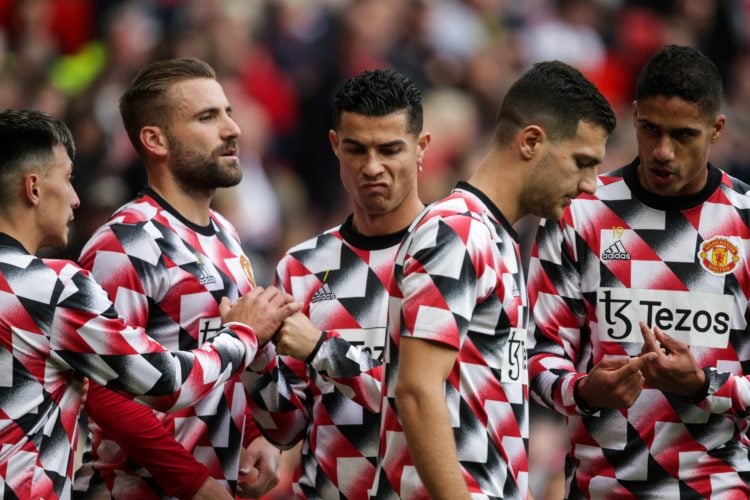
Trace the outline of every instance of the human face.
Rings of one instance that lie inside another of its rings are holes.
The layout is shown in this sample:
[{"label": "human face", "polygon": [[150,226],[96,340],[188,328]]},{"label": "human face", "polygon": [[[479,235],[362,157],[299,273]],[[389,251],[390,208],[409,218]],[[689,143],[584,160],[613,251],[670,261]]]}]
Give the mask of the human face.
[{"label": "human face", "polygon": [[39,230],[42,237],[39,247],[45,247],[62,248],[68,244],[69,224],[74,220],[73,211],[79,206],[80,201],[72,185],[72,172],[73,164],[64,146],[58,145],[53,148],[49,163],[38,175],[37,195],[38,199],[38,218]]},{"label": "human face", "polygon": [[521,193],[522,214],[531,213],[547,219],[559,219],[563,214],[564,207],[568,206],[572,200],[582,193],[594,194],[596,187],[596,168],[604,158],[606,141],[608,137],[606,130],[600,126],[582,120],[578,125],[576,135],[571,138],[547,142],[545,151],[537,164],[532,170],[529,179]]},{"label": "human face", "polygon": [[171,95],[176,104],[170,125],[165,132],[169,146],[169,163],[176,182],[186,193],[210,196],[216,188],[233,186],[239,183],[242,177],[239,159],[239,147],[237,140],[241,131],[231,116],[231,108],[221,86],[217,81],[206,78],[198,78],[175,83],[171,89]]},{"label": "human face", "polygon": [[714,118],[705,116],[696,104],[687,102],[677,97],[654,96],[634,103],[634,117],[640,162],[638,166],[638,176],[641,184],[646,190],[662,196],[681,196],[694,194],[701,190],[707,181],[708,172],[707,167],[710,144],[718,140],[723,130],[725,121],[724,114]]},{"label": "human face", "polygon": [[329,131],[329,137],[333,150],[339,161],[342,184],[353,200],[355,220],[407,210],[416,203],[420,204],[417,191],[417,171],[430,140],[429,134],[423,133],[417,136],[407,131],[407,112],[403,110],[384,116],[369,116],[348,112],[343,112],[338,129]]}]

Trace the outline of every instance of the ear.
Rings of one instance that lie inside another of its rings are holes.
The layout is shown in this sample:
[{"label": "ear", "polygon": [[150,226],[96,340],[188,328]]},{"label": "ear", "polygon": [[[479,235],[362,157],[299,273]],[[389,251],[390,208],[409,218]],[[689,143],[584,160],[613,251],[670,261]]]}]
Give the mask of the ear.
[{"label": "ear", "polygon": [[723,132],[725,126],[726,118],[725,114],[720,114],[716,119],[712,127],[711,137],[710,142],[715,143],[719,140]]},{"label": "ear", "polygon": [[517,136],[519,151],[524,160],[531,160],[538,154],[543,145],[547,140],[546,134],[540,126],[536,125],[528,125],[519,132]]},{"label": "ear", "polygon": [[169,146],[167,138],[160,127],[154,126],[145,126],[141,128],[139,136],[141,142],[145,150],[151,154],[157,156],[166,156],[169,151]]},{"label": "ear", "polygon": [[41,178],[36,172],[25,174],[22,181],[23,195],[25,199],[30,205],[35,206],[39,204],[41,197]]},{"label": "ear", "polygon": [[429,132],[422,132],[418,139],[417,144],[417,160],[421,163],[423,159],[425,153],[429,146],[431,142],[431,136]]},{"label": "ear", "polygon": [[338,136],[335,130],[331,129],[328,134],[329,141],[331,145],[333,152],[338,159],[339,157],[339,141]]}]

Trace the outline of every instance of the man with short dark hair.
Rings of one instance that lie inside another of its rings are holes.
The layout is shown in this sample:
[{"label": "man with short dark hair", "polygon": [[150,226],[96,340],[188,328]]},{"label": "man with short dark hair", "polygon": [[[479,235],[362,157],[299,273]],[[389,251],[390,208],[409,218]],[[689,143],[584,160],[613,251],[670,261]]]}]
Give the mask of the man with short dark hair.
[{"label": "man with short dark hair", "polygon": [[[750,290],[749,187],[708,163],[710,146],[721,138],[726,118],[720,111],[722,97],[721,78],[714,64],[696,49],[671,45],[653,54],[637,80],[633,119],[639,151],[634,162],[599,177],[597,192],[573,201],[561,221],[543,221],[537,236],[537,249],[530,265],[529,288],[536,326],[534,347],[530,352],[530,386],[539,401],[566,417],[570,442],[566,463],[568,498],[750,498],[750,465],[746,432],[748,427],[750,342],[747,325]],[[653,358],[644,364],[639,362],[645,355]]]},{"label": "man with short dark hair", "polygon": [[[277,266],[277,284],[304,305],[302,312],[288,318],[276,339],[276,353],[281,354],[262,370],[260,379],[251,385],[256,406],[254,412],[269,439],[286,448],[303,441],[298,478],[293,486],[295,498],[364,499],[373,481],[378,440],[381,367],[387,317],[387,284],[391,277],[396,250],[410,222],[424,207],[417,193],[417,175],[431,136],[422,130],[422,93],[408,78],[392,70],[364,71],[344,83],[334,98],[334,128],[329,133],[330,144],[339,161],[341,181],[352,199],[353,213],[342,224],[290,249]],[[271,354],[271,343],[264,354]]]},{"label": "man with short dark hair", "polygon": [[373,498],[401,498],[468,499],[471,495],[484,498],[525,499],[528,493],[528,389],[526,366],[527,297],[513,223],[528,213],[559,219],[565,206],[580,193],[594,193],[596,167],[604,158],[606,140],[615,126],[615,116],[603,96],[578,70],[559,62],[542,62],[525,72],[509,89],[500,107],[494,143],[489,153],[468,182],[461,182],[448,197],[432,205],[412,223],[397,253],[390,293],[378,467],[372,494]]},{"label": "man with short dark hair", "polygon": [[0,481],[0,496],[7,498],[70,498],[73,475],[73,456],[77,438],[77,425],[83,390],[76,372],[110,389],[137,395],[138,402],[166,411],[177,411],[207,395],[243,369],[254,356],[259,342],[269,340],[282,319],[297,307],[277,291],[240,298],[232,309],[226,298],[222,299],[218,333],[206,344],[171,351],[148,336],[142,327],[126,325],[106,293],[87,272],[71,261],[39,258],[34,255],[41,247],[64,247],[68,242],[69,224],[80,201],[71,183],[75,146],[69,130],[62,122],[40,112],[0,109],[0,324]]}]

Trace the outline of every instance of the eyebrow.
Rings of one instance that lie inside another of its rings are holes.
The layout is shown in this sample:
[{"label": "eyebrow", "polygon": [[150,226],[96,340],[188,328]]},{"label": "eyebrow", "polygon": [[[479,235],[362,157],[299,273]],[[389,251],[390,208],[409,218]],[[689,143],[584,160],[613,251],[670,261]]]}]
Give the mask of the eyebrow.
[{"label": "eyebrow", "polygon": [[647,124],[671,134],[674,133],[682,133],[699,134],[700,130],[696,128],[692,127],[687,127],[667,128],[657,124],[647,119],[638,119],[638,123]]},{"label": "eyebrow", "polygon": [[209,107],[202,108],[195,112],[192,116],[197,117],[205,113],[209,113],[216,114],[220,112],[223,108],[229,115],[233,110],[231,106],[227,106],[224,108],[217,106],[207,106]]},{"label": "eyebrow", "polygon": [[584,153],[573,154],[575,159],[586,167],[594,167],[602,163],[603,159]]},{"label": "eyebrow", "polygon": [[[389,147],[405,145],[407,142],[401,139],[397,139],[395,140],[378,144],[376,144],[376,147]],[[344,143],[358,146],[363,147],[368,147],[363,143],[351,138],[345,138],[341,140]]]}]

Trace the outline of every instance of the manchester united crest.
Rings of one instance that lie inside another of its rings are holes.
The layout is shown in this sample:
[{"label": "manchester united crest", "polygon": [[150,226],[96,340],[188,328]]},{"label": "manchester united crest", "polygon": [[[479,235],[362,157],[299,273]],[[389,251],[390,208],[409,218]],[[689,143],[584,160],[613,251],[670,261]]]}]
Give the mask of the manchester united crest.
[{"label": "manchester united crest", "polygon": [[240,260],[240,264],[248,280],[253,287],[257,286],[256,285],[252,268],[248,259],[245,255],[241,255]]},{"label": "manchester united crest", "polygon": [[741,258],[738,247],[730,241],[728,237],[722,236],[718,236],[703,242],[700,246],[698,257],[703,268],[712,273],[718,275],[724,275],[732,272],[738,264]]}]

